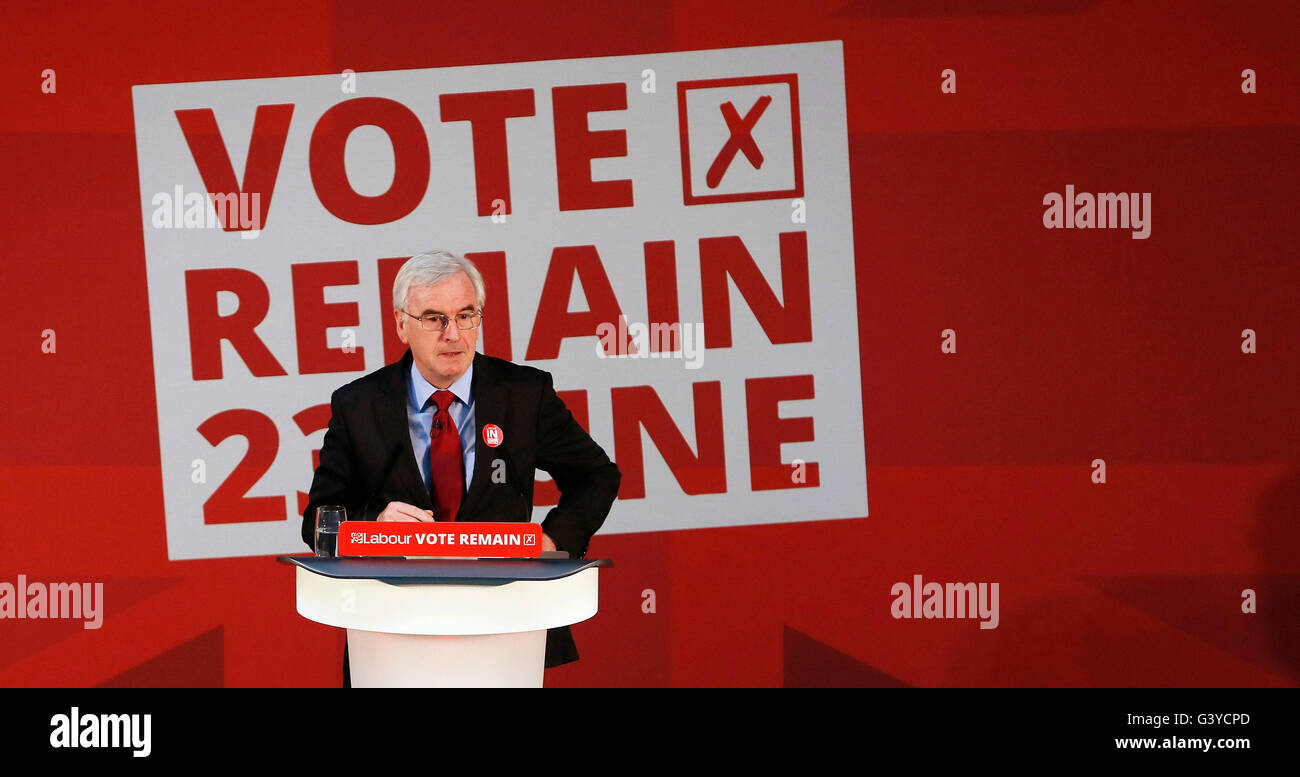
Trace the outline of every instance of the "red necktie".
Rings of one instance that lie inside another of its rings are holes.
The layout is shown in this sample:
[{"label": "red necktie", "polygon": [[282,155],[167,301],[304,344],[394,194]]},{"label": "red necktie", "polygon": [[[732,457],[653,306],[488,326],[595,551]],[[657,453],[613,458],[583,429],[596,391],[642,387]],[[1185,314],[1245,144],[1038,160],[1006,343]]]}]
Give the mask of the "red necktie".
[{"label": "red necktie", "polygon": [[457,428],[448,411],[448,407],[456,396],[448,390],[437,390],[430,399],[437,406],[432,419],[430,455],[430,465],[431,493],[436,520],[454,521],[462,501],[465,489],[462,447]]}]

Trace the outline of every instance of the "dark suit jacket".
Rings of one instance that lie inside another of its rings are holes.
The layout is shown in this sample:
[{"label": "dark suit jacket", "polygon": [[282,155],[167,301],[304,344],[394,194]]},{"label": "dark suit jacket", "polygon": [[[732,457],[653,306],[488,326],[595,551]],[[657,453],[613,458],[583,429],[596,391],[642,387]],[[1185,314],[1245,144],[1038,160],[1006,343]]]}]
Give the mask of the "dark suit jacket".
[{"label": "dark suit jacket", "polygon": [[[471,390],[475,408],[476,454],[474,470],[456,519],[460,521],[531,521],[535,467],[549,472],[560,491],[560,500],[541,524],[559,549],[578,559],[585,556],[592,535],[601,527],[617,494],[621,475],[616,465],[578,423],[556,394],[550,373],[478,353],[474,356]],[[374,520],[390,501],[400,501],[433,510],[432,501],[419,470],[410,441],[407,416],[407,387],[413,354],[408,350],[400,360],[337,389],[331,399],[332,415],[320,453],[302,526],[302,537],[310,548],[313,543],[315,510],[320,505],[345,505],[349,519]],[[550,668],[579,658],[568,626],[548,630],[545,665]],[[502,429],[502,443],[493,449],[483,442],[482,428],[493,423]],[[506,482],[493,482],[494,461],[503,461]]]}]

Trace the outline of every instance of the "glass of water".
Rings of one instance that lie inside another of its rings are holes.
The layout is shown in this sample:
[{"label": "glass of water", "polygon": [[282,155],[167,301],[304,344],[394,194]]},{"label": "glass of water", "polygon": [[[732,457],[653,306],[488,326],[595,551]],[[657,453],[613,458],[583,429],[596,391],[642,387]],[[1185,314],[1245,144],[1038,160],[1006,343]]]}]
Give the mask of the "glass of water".
[{"label": "glass of water", "polygon": [[345,507],[336,505],[325,505],[317,508],[315,530],[315,557],[336,557],[338,536],[341,523],[347,520]]}]

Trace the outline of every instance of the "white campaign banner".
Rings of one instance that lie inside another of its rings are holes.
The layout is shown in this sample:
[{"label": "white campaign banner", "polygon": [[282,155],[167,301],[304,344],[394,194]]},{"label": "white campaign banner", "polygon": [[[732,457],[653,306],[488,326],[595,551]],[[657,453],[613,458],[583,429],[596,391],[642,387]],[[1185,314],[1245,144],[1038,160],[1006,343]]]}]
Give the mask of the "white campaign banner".
[{"label": "white campaign banner", "polygon": [[[404,258],[434,247],[468,255],[485,271],[487,295],[480,350],[552,372],[561,395],[624,472],[623,488],[602,533],[638,532],[867,516],[846,115],[841,44],[821,43],[419,70],[135,86],[133,90],[168,550],[171,560],[301,552],[300,515],[335,388],[400,357],[390,309],[391,279]],[[542,481],[533,518],[542,519],[554,494]]]}]

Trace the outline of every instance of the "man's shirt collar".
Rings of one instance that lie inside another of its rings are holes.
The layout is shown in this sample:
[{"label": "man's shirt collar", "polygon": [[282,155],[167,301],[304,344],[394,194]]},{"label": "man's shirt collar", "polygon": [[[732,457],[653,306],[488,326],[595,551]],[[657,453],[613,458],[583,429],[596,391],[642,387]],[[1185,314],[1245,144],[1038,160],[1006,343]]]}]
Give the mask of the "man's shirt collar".
[{"label": "man's shirt collar", "polygon": [[[410,398],[415,408],[423,408],[431,395],[438,389],[428,382],[419,371],[413,359],[410,370]],[[466,372],[448,388],[464,406],[470,405],[473,370],[473,361]]]}]

